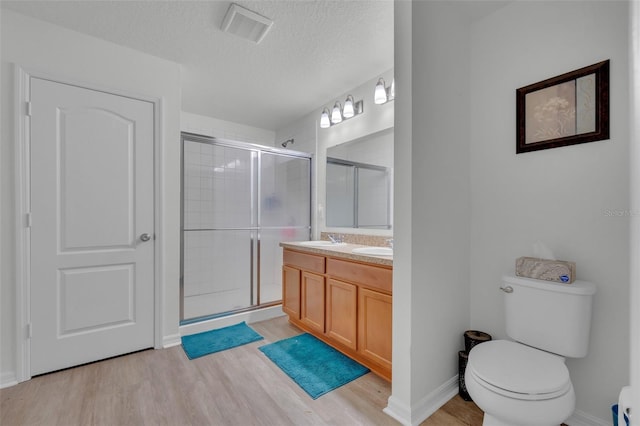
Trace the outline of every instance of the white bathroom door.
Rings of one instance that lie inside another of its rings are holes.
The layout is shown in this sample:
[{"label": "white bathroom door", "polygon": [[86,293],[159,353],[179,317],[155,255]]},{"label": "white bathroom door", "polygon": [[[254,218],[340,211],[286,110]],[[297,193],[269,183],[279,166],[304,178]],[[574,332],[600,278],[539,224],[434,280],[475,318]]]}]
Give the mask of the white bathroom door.
[{"label": "white bathroom door", "polygon": [[153,172],[154,106],[150,102],[32,77],[30,83],[31,118],[30,133],[31,248],[30,257],[30,373],[35,375],[151,347],[154,343],[154,182]]}]

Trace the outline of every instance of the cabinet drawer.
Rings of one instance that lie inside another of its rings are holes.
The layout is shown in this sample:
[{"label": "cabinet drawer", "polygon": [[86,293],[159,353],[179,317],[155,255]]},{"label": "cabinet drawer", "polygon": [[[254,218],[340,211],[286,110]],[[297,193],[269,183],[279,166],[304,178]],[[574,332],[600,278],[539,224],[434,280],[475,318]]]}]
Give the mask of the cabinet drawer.
[{"label": "cabinet drawer", "polygon": [[392,292],[392,270],[384,268],[330,258],[327,261],[327,274],[330,276],[357,283],[367,287],[373,288],[390,293]]},{"label": "cabinet drawer", "polygon": [[283,250],[283,260],[284,264],[296,267],[305,270],[321,274],[325,273],[325,257],[288,250]]}]

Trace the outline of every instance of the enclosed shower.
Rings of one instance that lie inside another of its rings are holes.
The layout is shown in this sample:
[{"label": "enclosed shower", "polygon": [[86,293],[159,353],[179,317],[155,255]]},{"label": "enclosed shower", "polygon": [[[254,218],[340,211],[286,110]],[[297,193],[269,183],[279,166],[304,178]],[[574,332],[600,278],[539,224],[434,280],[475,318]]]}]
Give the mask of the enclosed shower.
[{"label": "enclosed shower", "polygon": [[181,304],[181,320],[183,324],[246,310],[274,305],[281,302],[281,275],[282,253],[279,242],[305,240],[310,237],[311,199],[311,159],[309,155],[293,151],[184,133],[181,138],[182,150]]}]

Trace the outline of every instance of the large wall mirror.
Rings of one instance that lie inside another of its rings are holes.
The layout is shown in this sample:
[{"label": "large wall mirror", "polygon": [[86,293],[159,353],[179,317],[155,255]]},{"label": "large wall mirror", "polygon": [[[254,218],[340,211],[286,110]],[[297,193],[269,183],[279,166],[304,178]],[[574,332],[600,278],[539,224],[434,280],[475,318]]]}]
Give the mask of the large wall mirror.
[{"label": "large wall mirror", "polygon": [[326,180],[326,226],[332,228],[383,229],[391,231],[393,220],[393,166],[394,136],[393,127],[364,137],[331,147],[327,149]]}]

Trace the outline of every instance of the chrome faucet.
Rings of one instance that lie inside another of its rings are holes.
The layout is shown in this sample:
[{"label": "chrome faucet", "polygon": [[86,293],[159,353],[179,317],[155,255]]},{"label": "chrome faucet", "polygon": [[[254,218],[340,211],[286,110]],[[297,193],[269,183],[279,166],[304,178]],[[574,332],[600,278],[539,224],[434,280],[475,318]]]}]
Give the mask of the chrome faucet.
[{"label": "chrome faucet", "polygon": [[342,242],[343,238],[339,235],[327,234],[329,235],[327,235],[329,239],[333,244],[337,244]]}]

